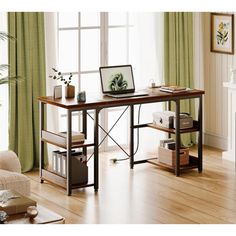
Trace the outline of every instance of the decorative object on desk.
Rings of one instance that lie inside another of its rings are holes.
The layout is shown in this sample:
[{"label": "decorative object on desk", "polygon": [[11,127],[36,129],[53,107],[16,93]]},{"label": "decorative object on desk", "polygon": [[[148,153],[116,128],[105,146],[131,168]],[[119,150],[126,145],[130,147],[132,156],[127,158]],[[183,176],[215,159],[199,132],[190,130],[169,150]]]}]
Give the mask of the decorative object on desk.
[{"label": "decorative object on desk", "polygon": [[79,92],[77,96],[77,101],[80,102],[86,102],[86,92],[84,91],[80,92]]},{"label": "decorative object on desk", "polygon": [[35,201],[20,194],[12,190],[0,190],[0,195],[5,194],[7,195],[7,200],[8,201],[0,202],[0,210],[2,210],[6,212],[9,215],[20,213],[24,213],[26,212],[28,207],[31,206],[35,205],[36,207],[36,203]]},{"label": "decorative object on desk", "polygon": [[149,87],[154,88],[156,84],[155,83],[153,79],[152,78],[149,82]]},{"label": "decorative object on desk", "polygon": [[152,88],[154,89],[155,88],[160,88],[161,86],[162,85],[157,85],[153,79],[150,79],[149,82],[149,86],[147,87]]},{"label": "decorative object on desk", "polygon": [[63,72],[61,72],[54,68],[51,69],[54,71],[54,75],[50,75],[49,78],[51,78],[55,80],[58,80],[62,82],[66,85],[65,90],[65,98],[74,98],[75,94],[75,87],[71,85],[70,85],[72,78],[73,74],[71,72],[68,78],[65,78],[62,73]]},{"label": "decorative object on desk", "polygon": [[230,71],[230,81],[229,82],[233,84],[234,83],[236,83],[236,69],[233,69],[231,66]]},{"label": "decorative object on desk", "polygon": [[65,88],[65,98],[74,98],[75,94],[75,86],[69,85],[68,84]]},{"label": "decorative object on desk", "polygon": [[60,85],[54,87],[53,95],[54,99],[57,99],[62,98],[62,86]]},{"label": "decorative object on desk", "polygon": [[0,224],[4,224],[4,223],[8,217],[7,213],[4,211],[0,211]]},{"label": "decorative object on desk", "polygon": [[228,54],[234,54],[234,14],[233,14],[212,13],[211,14],[211,52],[223,53]]},{"label": "decorative object on desk", "polygon": [[38,214],[38,211],[36,206],[29,206],[27,209],[27,216],[31,219],[29,220],[33,220]]}]

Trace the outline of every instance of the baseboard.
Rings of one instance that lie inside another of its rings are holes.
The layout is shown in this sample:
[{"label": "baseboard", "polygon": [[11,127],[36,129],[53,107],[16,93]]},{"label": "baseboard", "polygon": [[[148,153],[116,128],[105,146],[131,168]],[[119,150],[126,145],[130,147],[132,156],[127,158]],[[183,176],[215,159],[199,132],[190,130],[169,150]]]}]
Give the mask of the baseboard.
[{"label": "baseboard", "polygon": [[208,146],[215,147],[223,150],[227,150],[228,143],[228,139],[224,137],[217,135],[206,133],[204,133],[204,139],[203,143]]},{"label": "baseboard", "polygon": [[235,162],[235,153],[234,155],[232,151],[225,151],[222,153],[222,157],[225,161],[226,160],[230,161]]}]

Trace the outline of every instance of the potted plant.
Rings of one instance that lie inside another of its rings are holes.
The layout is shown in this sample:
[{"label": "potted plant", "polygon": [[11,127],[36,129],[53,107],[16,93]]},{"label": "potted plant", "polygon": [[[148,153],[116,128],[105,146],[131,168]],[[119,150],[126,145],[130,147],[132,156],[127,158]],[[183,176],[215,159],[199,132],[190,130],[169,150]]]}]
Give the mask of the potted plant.
[{"label": "potted plant", "polygon": [[[12,80],[12,77],[1,77],[3,76],[1,72],[7,69],[8,69],[9,66],[6,64],[1,64],[0,67],[0,85],[8,83],[11,78]],[[4,32],[0,32],[0,41],[4,41],[10,39],[15,39],[15,38],[11,36]]]},{"label": "potted plant", "polygon": [[[4,76],[4,78],[2,73],[5,69],[6,71],[9,67],[9,65],[5,64],[0,64],[0,85],[6,84],[8,83],[12,80],[17,79],[17,77]],[[15,38],[11,36],[4,32],[0,32],[0,41],[11,40],[15,40]],[[1,107],[1,103],[0,105]]]},{"label": "potted plant", "polygon": [[51,69],[54,71],[54,75],[50,75],[49,78],[51,78],[55,80],[58,80],[62,82],[66,85],[65,88],[65,98],[74,98],[75,94],[75,86],[71,85],[70,85],[72,78],[72,74],[71,72],[68,78],[66,78],[64,77],[61,72],[54,68]]}]

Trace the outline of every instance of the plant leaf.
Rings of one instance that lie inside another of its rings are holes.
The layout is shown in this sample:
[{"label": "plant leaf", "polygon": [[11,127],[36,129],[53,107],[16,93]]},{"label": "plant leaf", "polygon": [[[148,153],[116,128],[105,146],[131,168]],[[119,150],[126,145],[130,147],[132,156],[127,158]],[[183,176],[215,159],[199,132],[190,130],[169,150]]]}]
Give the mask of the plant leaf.
[{"label": "plant leaf", "polygon": [[16,40],[16,38],[10,35],[5,32],[0,31],[0,40],[2,40],[2,41],[10,39],[11,40]]},{"label": "plant leaf", "polygon": [[1,71],[5,70],[9,68],[9,65],[7,64],[1,64],[0,67],[0,71]]}]

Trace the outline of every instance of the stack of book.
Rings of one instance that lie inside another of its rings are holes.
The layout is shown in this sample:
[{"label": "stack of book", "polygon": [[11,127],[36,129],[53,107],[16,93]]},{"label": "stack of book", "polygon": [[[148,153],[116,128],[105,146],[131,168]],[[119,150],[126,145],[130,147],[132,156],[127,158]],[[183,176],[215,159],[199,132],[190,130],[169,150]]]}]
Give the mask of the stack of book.
[{"label": "stack of book", "polygon": [[188,88],[174,85],[170,86],[162,86],[160,89],[160,91],[166,92],[173,93],[181,92],[189,90]]},{"label": "stack of book", "polygon": [[[83,143],[85,140],[85,135],[82,133],[74,131],[72,131],[72,144],[75,143]],[[66,138],[67,136],[67,132],[61,132],[57,134],[60,136]]]},{"label": "stack of book", "polygon": [[35,206],[37,205],[36,201],[33,200],[20,194],[19,193],[12,190],[0,190],[0,211],[5,211],[8,215],[12,215],[20,213],[24,213],[27,212],[27,208],[30,206]]}]

